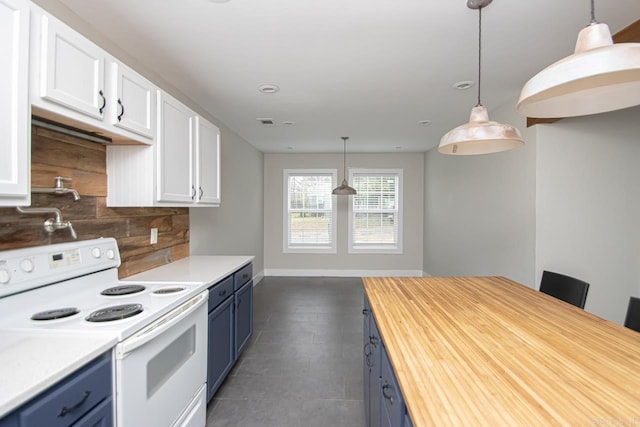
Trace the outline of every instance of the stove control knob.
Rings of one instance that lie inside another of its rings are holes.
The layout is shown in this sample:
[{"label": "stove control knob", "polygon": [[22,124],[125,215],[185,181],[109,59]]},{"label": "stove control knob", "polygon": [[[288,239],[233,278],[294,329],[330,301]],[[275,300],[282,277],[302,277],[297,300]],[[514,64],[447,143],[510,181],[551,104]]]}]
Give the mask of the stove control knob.
[{"label": "stove control knob", "polygon": [[100,258],[101,256],[101,252],[99,248],[97,247],[95,247],[91,249],[91,253],[94,258]]},{"label": "stove control knob", "polygon": [[115,254],[114,250],[110,249],[108,249],[106,255],[109,260],[113,260],[115,258]]},{"label": "stove control knob", "polygon": [[0,269],[0,284],[8,284],[11,278],[9,271],[6,269]]},{"label": "stove control knob", "polygon": [[24,272],[29,273],[33,272],[34,268],[34,264],[32,260],[27,258],[26,258],[20,261],[20,267]]}]

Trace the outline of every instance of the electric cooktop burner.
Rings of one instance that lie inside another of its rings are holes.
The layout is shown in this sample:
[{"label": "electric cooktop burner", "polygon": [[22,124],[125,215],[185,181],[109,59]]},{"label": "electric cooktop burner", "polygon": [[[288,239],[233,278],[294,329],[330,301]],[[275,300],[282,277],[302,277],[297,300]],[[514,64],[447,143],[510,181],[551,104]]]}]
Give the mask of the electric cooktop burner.
[{"label": "electric cooktop burner", "polygon": [[185,287],[177,286],[173,287],[166,287],[158,289],[152,293],[162,295],[166,294],[170,294],[183,291],[186,289]]},{"label": "electric cooktop burner", "polygon": [[142,312],[143,308],[141,304],[125,304],[121,305],[108,307],[93,312],[85,318],[88,322],[105,322],[123,319],[134,316]]},{"label": "electric cooktop burner", "polygon": [[136,293],[141,292],[146,288],[141,285],[120,285],[122,286],[117,286],[105,289],[101,293],[101,295],[108,296],[116,296],[132,294]]},{"label": "electric cooktop burner", "polygon": [[44,311],[33,314],[31,317],[32,320],[42,321],[58,319],[67,317],[72,316],[80,312],[76,307],[70,307],[68,308],[63,308]]}]

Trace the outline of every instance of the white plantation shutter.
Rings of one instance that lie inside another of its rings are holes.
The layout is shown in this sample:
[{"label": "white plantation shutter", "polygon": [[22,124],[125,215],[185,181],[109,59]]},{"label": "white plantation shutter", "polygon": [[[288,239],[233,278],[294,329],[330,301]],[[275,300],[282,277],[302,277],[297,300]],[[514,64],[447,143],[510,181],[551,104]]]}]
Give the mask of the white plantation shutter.
[{"label": "white plantation shutter", "polygon": [[373,170],[353,169],[351,173],[351,182],[358,194],[353,196],[350,208],[349,253],[402,253],[401,238],[402,234],[401,220],[402,216],[401,191],[402,170],[395,170],[381,169]]},{"label": "white plantation shutter", "polygon": [[325,252],[332,253],[336,252],[335,236],[336,232],[335,215],[335,207],[333,203],[332,190],[335,185],[336,175],[336,170],[284,170],[285,185],[284,230],[284,237],[283,252],[321,253]]}]

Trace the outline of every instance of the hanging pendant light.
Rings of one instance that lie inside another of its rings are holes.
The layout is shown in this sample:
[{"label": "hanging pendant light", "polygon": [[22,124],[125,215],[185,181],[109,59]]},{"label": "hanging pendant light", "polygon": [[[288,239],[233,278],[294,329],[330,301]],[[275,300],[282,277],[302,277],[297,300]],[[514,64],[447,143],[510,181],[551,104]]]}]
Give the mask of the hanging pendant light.
[{"label": "hanging pendant light", "polygon": [[332,190],[332,194],[337,195],[353,195],[357,194],[356,190],[348,185],[346,177],[346,142],[350,137],[340,137],[343,141],[344,150],[343,155],[344,166],[343,173],[343,180],[341,185]]},{"label": "hanging pendant light", "polygon": [[481,103],[481,49],[482,9],[490,4],[492,0],[467,0],[467,7],[478,10],[479,21],[478,75],[478,94],[477,105],[472,109],[469,122],[453,129],[443,136],[440,142],[438,150],[442,154],[465,155],[472,155],[494,153],[509,150],[521,146],[524,142],[517,128],[510,125],[489,120],[488,111]]},{"label": "hanging pendant light", "polygon": [[519,113],[528,117],[545,118],[556,118],[580,116],[617,110],[640,104],[640,43],[624,43],[614,44],[608,25],[596,22],[594,0],[591,0],[591,24],[579,32],[574,54],[567,57],[547,67],[528,81],[523,88],[516,108]]}]

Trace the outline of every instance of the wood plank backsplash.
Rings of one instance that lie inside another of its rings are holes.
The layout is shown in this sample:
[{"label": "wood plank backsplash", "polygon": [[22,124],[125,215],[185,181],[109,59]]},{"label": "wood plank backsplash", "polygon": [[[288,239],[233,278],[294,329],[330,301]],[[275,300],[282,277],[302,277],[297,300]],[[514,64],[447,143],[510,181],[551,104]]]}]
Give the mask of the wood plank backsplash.
[{"label": "wood plank backsplash", "polygon": [[[120,279],[188,256],[189,252],[189,208],[110,208],[106,206],[107,185],[106,164],[106,147],[39,127],[32,127],[31,176],[32,187],[53,187],[56,175],[73,178],[65,186],[76,189],[82,198],[76,202],[71,194],[32,194],[32,207],[54,207],[60,209],[65,221],[70,220],[80,240],[102,237],[115,237],[118,243],[122,262],[119,272]],[[49,235],[43,228],[43,222],[54,214],[21,214],[13,208],[0,208],[0,250],[13,249],[72,241],[69,230],[59,230]],[[158,244],[149,245],[150,228],[158,228]]]}]

